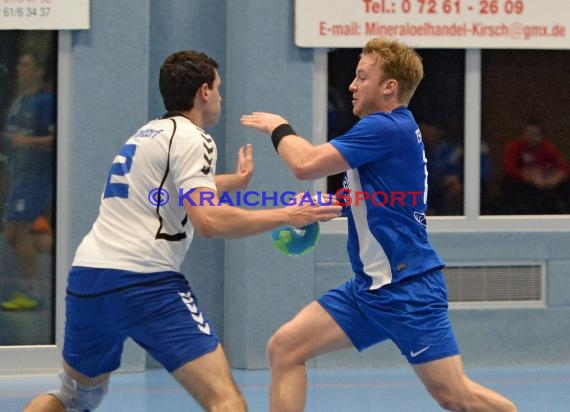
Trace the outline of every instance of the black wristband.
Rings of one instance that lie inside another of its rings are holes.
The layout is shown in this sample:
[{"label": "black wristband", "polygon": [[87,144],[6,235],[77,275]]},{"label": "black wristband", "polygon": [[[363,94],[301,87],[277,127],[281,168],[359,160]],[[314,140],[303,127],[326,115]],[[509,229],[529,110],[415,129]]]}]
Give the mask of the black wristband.
[{"label": "black wristband", "polygon": [[271,135],[272,142],[276,151],[277,151],[278,146],[282,138],[288,135],[296,135],[296,133],[290,124],[286,123],[280,125],[274,129]]}]

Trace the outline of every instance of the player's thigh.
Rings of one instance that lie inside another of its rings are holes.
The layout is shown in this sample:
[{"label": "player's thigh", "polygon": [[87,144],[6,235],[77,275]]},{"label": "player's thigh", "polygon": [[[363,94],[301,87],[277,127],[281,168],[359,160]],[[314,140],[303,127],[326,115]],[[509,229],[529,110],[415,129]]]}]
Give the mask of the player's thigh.
[{"label": "player's thigh", "polygon": [[69,365],[67,362],[63,361],[63,368],[68,375],[74,380],[80,384],[87,387],[94,386],[109,379],[111,373],[105,373],[98,375],[94,377],[90,377],[81,373]]},{"label": "player's thigh", "polygon": [[300,362],[304,361],[318,355],[354,346],[343,330],[328,312],[318,302],[314,301],[301,310],[294,318],[280,327],[270,340],[268,347],[270,358],[274,355],[278,355],[286,354],[290,358]]},{"label": "player's thigh", "polygon": [[33,398],[24,408],[21,412],[66,412],[66,409],[61,402],[61,401],[54,396],[46,393],[42,393]]},{"label": "player's thigh", "polygon": [[396,344],[409,363],[414,365],[425,364],[432,361],[447,358],[459,354],[459,350],[448,314],[447,291],[443,275],[439,270],[431,273],[408,278],[400,282],[388,285],[372,292],[366,307],[368,313],[374,314],[373,321],[378,328],[383,328],[392,341]]},{"label": "player's thigh", "polygon": [[79,381],[83,380],[87,382],[82,376],[95,378],[115,370],[119,367],[124,343],[127,337],[120,327],[121,314],[125,311],[125,307],[117,304],[117,294],[111,293],[102,296],[82,297],[68,292],[66,299],[66,315],[64,341],[62,354],[67,366],[82,375],[77,375]]},{"label": "player's thigh", "polygon": [[412,365],[414,370],[430,394],[436,396],[442,393],[450,393],[459,394],[464,393],[468,390],[470,381],[465,374],[463,364],[460,355],[455,355],[424,363]]},{"label": "player's thigh", "polygon": [[184,278],[180,277],[150,287],[132,288],[124,292],[123,298],[127,304],[128,312],[127,321],[128,327],[127,331],[128,335],[151,355],[156,360],[162,364],[170,374],[189,362],[197,359],[218,348],[220,341],[213,327],[199,305],[198,299],[192,291]]},{"label": "player's thigh", "polygon": [[217,349],[188,362],[172,372],[173,377],[192,395],[202,404],[218,399],[227,399],[233,397],[241,397],[239,390],[233,379],[227,359],[221,345],[217,345]]},{"label": "player's thigh", "polygon": [[28,221],[24,220],[7,220],[5,224],[4,232],[5,238],[8,244],[13,245],[18,241],[21,241],[27,238],[31,238],[31,231],[32,223]]}]

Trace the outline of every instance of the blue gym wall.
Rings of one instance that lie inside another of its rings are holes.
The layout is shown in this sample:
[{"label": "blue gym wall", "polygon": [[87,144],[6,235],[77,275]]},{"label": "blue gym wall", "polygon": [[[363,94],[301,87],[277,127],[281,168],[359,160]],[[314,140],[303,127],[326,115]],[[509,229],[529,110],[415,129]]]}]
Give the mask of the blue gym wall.
[{"label": "blue gym wall", "polygon": [[[70,202],[70,237],[65,245],[73,251],[96,217],[101,189],[113,157],[126,138],[142,123],[163,111],[157,88],[158,68],[166,55],[178,49],[200,49],[213,56],[221,65],[223,105],[223,115],[219,125],[211,130],[220,150],[218,171],[233,170],[237,148],[246,143],[254,143],[257,169],[249,189],[275,191],[311,189],[310,182],[296,182],[279,161],[267,137],[242,128],[239,123],[240,114],[256,110],[277,111],[290,120],[301,135],[311,136],[313,113],[313,51],[296,47],[293,40],[293,1],[267,0],[127,0],[123,1],[97,0],[91,2],[91,30],[73,32],[72,78],[59,80],[71,82],[72,99],[64,109],[71,118],[71,137],[59,145],[69,145],[72,156],[67,184],[59,191],[67,191]],[[239,368],[266,368],[265,344],[272,332],[320,293],[344,280],[349,274],[345,249],[345,237],[341,235],[324,235],[316,253],[296,259],[285,258],[272,249],[266,233],[245,239],[228,241],[196,239],[183,266],[203,308],[221,336],[232,365]],[[534,261],[546,263],[548,292],[547,309],[493,310],[453,310],[451,316],[467,365],[555,362],[568,362],[570,357],[570,228],[563,233],[438,233],[431,236],[432,242],[449,263]],[[392,344],[383,344],[358,355],[352,350],[319,357],[312,365],[375,366],[404,364]],[[136,353],[125,362],[135,368],[141,365],[141,356]]]}]

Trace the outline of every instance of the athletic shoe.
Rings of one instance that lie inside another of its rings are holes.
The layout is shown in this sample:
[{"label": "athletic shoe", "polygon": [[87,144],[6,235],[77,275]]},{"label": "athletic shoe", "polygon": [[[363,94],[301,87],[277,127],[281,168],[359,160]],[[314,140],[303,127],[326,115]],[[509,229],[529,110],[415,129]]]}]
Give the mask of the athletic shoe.
[{"label": "athletic shoe", "polygon": [[39,300],[29,295],[22,293],[18,292],[13,295],[11,299],[2,303],[1,306],[3,310],[10,311],[28,311],[37,309],[40,305]]}]

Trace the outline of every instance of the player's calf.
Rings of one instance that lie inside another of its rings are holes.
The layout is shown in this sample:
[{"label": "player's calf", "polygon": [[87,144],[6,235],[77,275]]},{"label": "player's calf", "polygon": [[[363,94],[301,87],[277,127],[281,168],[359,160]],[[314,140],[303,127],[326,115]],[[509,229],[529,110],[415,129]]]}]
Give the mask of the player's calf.
[{"label": "player's calf", "polygon": [[57,398],[50,394],[45,393],[37,396],[28,403],[24,408],[22,412],[65,412],[65,408],[61,402]]}]

